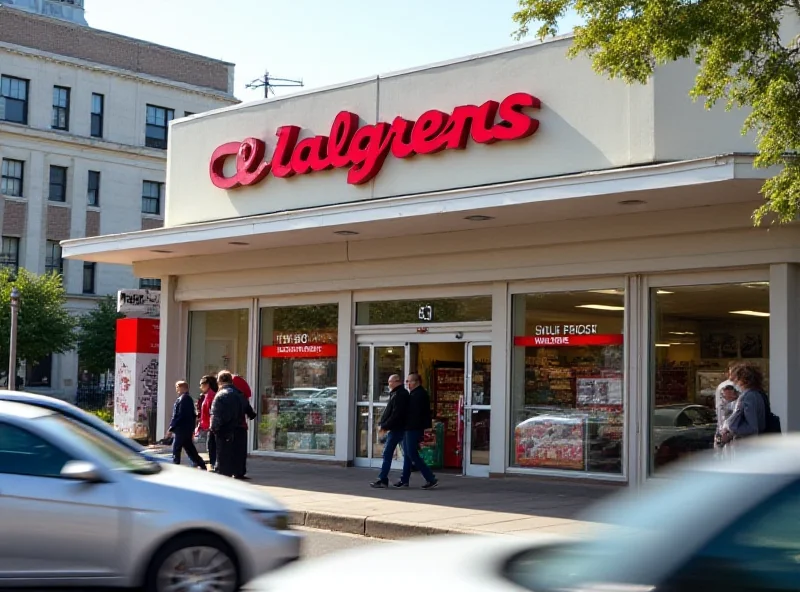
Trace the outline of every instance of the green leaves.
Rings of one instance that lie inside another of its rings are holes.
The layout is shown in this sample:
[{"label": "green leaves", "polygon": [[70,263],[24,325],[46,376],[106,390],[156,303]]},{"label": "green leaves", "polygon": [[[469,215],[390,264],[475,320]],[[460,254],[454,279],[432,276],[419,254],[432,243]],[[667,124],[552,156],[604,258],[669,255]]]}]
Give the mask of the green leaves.
[{"label": "green leaves", "polygon": [[33,364],[50,354],[70,351],[74,347],[76,319],[65,309],[66,295],[60,276],[53,274],[38,276],[20,268],[16,275],[10,270],[3,268],[0,272],[0,363],[4,369],[8,367],[11,319],[10,304],[11,287],[16,287],[20,294],[20,304],[18,322],[17,359]]},{"label": "green leaves", "polygon": [[113,297],[108,296],[99,302],[96,308],[80,318],[77,339],[78,350],[81,366],[93,374],[100,374],[114,369],[116,352],[116,321],[124,316],[117,312],[116,302]]},{"label": "green leaves", "polygon": [[541,38],[556,34],[559,20],[573,9],[586,23],[576,29],[570,56],[589,55],[597,72],[632,83],[646,83],[657,65],[693,56],[699,67],[694,87],[688,90],[693,98],[704,98],[707,109],[722,99],[728,108],[751,107],[743,132],[756,131],[758,156],[754,165],[759,168],[780,167],[775,177],[766,182],[762,190],[766,202],[754,214],[754,223],[795,221],[800,213],[800,165],[795,156],[800,150],[800,50],[796,39],[781,37],[781,17],[800,18],[800,0],[519,0],[520,9],[512,16],[519,28],[515,34],[518,39],[528,34],[531,23],[538,22],[537,35]]}]

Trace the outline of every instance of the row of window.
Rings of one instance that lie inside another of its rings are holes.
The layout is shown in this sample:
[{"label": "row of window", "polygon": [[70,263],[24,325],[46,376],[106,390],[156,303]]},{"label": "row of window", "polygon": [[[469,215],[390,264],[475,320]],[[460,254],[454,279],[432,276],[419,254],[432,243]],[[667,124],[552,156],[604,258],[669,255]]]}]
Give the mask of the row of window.
[{"label": "row of window", "polygon": [[[5,75],[0,78],[0,120],[27,125],[29,105],[30,80]],[[146,124],[145,145],[152,148],[167,149],[168,125],[175,117],[174,109],[147,104],[146,109]],[[71,89],[63,86],[53,86],[51,129],[70,132]],[[104,138],[105,95],[93,93],[91,97],[91,115],[90,136],[97,138]],[[184,116],[194,115],[190,112],[184,112]]]},{"label": "row of window", "polygon": [[[24,197],[23,193],[25,162],[11,159],[2,159],[2,176],[0,180],[0,193],[7,196],[16,197]],[[164,183],[150,181],[143,181],[142,192],[142,213],[160,215],[164,189]],[[67,178],[68,168],[59,166],[51,165],[49,177],[49,191],[48,200],[58,202],[67,202]],[[101,172],[97,171],[88,171],[87,194],[87,202],[89,206],[100,207]]]}]

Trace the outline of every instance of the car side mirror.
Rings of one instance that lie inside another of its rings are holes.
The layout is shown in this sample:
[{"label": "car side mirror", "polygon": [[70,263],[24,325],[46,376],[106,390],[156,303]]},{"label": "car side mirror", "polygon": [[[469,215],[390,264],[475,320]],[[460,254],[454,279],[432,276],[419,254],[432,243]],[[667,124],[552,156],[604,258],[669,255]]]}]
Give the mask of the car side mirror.
[{"label": "car side mirror", "polygon": [[92,463],[81,461],[70,461],[65,464],[60,473],[62,478],[89,483],[99,483],[104,481],[99,469]]}]

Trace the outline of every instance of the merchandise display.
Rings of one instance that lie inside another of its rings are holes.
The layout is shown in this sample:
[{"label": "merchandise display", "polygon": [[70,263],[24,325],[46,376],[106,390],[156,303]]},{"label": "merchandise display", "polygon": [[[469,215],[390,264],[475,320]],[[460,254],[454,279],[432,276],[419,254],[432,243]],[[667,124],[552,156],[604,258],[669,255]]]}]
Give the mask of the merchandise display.
[{"label": "merchandise display", "polygon": [[465,392],[464,367],[462,363],[434,364],[433,374],[432,395],[433,417],[444,423],[443,467],[448,468],[462,468],[462,456],[459,447],[459,403]]},{"label": "merchandise display", "polygon": [[622,368],[623,345],[548,347],[525,347],[525,379],[524,404],[515,408],[516,425],[514,431],[514,462],[516,466],[612,473],[622,473],[622,444],[624,433],[624,388]]}]

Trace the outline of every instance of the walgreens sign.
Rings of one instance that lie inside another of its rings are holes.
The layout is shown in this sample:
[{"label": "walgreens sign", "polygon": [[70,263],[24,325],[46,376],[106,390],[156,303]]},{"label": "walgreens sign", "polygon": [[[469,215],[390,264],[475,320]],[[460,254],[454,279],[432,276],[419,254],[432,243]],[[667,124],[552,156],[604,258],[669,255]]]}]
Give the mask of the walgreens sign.
[{"label": "walgreens sign", "polygon": [[[260,183],[271,173],[274,177],[285,178],[333,169],[348,169],[347,182],[354,185],[366,183],[378,175],[388,155],[401,159],[448,150],[464,150],[470,137],[475,143],[484,144],[522,139],[533,135],[539,127],[539,121],[530,116],[525,110],[541,108],[540,100],[528,93],[514,93],[500,102],[488,101],[479,106],[473,105],[457,106],[451,113],[435,110],[426,111],[415,122],[398,116],[391,124],[383,122],[359,126],[360,116],[347,111],[340,112],[333,121],[329,135],[319,135],[299,140],[301,128],[297,126],[282,126],[277,131],[277,142],[270,161],[265,160],[268,145],[260,139],[248,138],[241,142],[226,143],[215,150],[210,161],[209,171],[211,180],[216,187],[228,190]],[[229,176],[223,171],[229,158],[235,158],[235,172]]]}]

